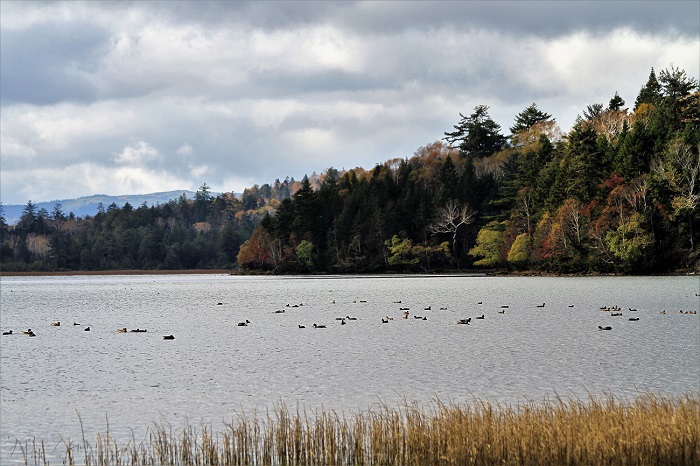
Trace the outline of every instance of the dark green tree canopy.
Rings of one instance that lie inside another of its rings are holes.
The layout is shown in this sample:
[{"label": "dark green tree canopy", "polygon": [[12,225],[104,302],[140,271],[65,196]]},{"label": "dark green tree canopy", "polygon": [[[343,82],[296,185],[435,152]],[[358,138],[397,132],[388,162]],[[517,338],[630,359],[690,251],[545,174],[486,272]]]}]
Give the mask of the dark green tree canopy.
[{"label": "dark green tree canopy", "polygon": [[479,105],[475,107],[473,114],[467,117],[460,113],[461,120],[458,124],[454,126],[455,132],[445,132],[445,140],[454,147],[458,148],[463,157],[481,158],[489,156],[499,151],[505,147],[506,139],[501,133],[501,126],[492,119],[488,112],[490,107],[486,105]]},{"label": "dark green tree canopy", "polygon": [[644,103],[657,106],[661,98],[661,86],[658,81],[653,67],[652,66],[647,82],[640,90],[635,102],[634,110],[636,110],[640,105]]},{"label": "dark green tree canopy", "polygon": [[608,108],[609,110],[618,111],[624,106],[625,102],[619,95],[616,91],[615,94],[611,100],[610,100]]},{"label": "dark green tree canopy", "polygon": [[516,116],[514,125],[510,129],[511,133],[514,135],[527,130],[536,124],[548,121],[552,121],[552,115],[541,111],[534,102],[525,109]]}]

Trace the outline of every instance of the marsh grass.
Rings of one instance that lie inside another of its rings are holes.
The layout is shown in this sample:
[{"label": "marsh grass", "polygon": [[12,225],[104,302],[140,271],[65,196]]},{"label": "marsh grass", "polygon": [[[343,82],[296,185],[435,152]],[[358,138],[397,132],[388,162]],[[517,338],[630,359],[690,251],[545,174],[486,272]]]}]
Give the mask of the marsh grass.
[{"label": "marsh grass", "polygon": [[[140,443],[133,437],[121,447],[109,432],[96,434],[94,445],[87,442],[84,434],[79,447],[69,441],[61,441],[64,464],[107,465],[444,465],[664,465],[700,465],[700,399],[698,394],[668,397],[646,393],[631,401],[617,399],[613,396],[583,400],[546,399],[538,403],[531,401],[514,405],[502,405],[476,400],[468,405],[445,404],[437,400],[425,408],[405,402],[396,408],[383,405],[376,409],[341,416],[332,410],[300,411],[298,407],[292,412],[281,402],[263,417],[240,415],[216,432],[208,424],[196,428],[188,423],[183,429],[174,429],[168,424],[154,425]],[[47,464],[44,444],[33,442],[18,446],[26,464]],[[79,459],[75,449],[83,449]]]}]

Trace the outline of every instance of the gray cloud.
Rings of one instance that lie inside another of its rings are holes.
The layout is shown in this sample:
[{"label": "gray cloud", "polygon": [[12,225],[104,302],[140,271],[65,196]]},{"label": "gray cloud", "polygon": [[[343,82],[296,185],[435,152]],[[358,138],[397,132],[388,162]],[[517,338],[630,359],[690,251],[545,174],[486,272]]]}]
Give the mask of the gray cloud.
[{"label": "gray cloud", "polygon": [[96,91],[87,79],[83,78],[85,73],[94,73],[97,69],[100,57],[106,48],[108,37],[107,32],[93,24],[82,22],[71,24],[59,24],[51,23],[40,25],[33,25],[25,29],[12,31],[3,31],[0,43],[0,99],[5,103],[21,102],[44,105],[67,101],[90,101],[96,97]]},{"label": "gray cloud", "polygon": [[333,166],[337,168],[370,167],[389,158],[411,156],[417,148],[438,139],[477,104],[490,104],[492,117],[507,131],[517,113],[533,102],[556,117],[565,132],[586,104],[608,101],[616,91],[631,104],[653,65],[657,69],[675,64],[696,78],[700,64],[700,3],[689,2],[124,2],[63,3],[3,2],[0,20],[0,138],[0,197],[5,204],[82,196],[99,192],[121,194],[196,188],[206,181],[215,191],[230,191],[288,176],[298,177]]}]

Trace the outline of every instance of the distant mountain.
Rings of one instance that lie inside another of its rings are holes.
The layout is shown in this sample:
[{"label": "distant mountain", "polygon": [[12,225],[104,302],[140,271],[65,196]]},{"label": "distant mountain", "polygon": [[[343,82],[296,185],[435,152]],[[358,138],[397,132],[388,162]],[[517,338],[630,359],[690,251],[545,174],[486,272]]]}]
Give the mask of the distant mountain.
[{"label": "distant mountain", "polygon": [[[61,204],[62,208],[66,215],[72,212],[76,217],[94,216],[97,212],[100,202],[105,209],[114,202],[121,209],[127,202],[135,208],[137,208],[145,202],[150,206],[160,204],[164,204],[173,199],[177,199],[183,194],[189,199],[193,199],[196,192],[185,190],[174,191],[145,194],[125,195],[111,196],[100,194],[82,197],[75,199],[56,200],[48,202],[35,202],[36,210],[44,209],[51,213],[57,203]],[[18,222],[26,205],[3,205],[4,215],[7,223],[11,225]]]}]

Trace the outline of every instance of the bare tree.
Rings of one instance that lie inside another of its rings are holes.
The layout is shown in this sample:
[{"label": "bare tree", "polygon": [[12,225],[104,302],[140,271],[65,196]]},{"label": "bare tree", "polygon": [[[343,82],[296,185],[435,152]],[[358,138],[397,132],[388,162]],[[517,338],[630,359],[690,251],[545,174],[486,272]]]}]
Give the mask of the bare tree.
[{"label": "bare tree", "polygon": [[665,157],[657,161],[652,168],[657,177],[667,182],[674,194],[672,205],[675,216],[687,215],[688,219],[690,249],[695,251],[692,226],[692,217],[700,204],[700,167],[700,144],[694,152],[691,146],[679,140],[675,140],[670,143]]},{"label": "bare tree", "polygon": [[430,232],[434,234],[442,233],[443,234],[452,234],[452,252],[456,258],[456,246],[457,234],[460,227],[472,223],[474,217],[477,213],[471,210],[468,205],[461,205],[455,200],[449,200],[444,207],[440,208],[429,227]]}]

